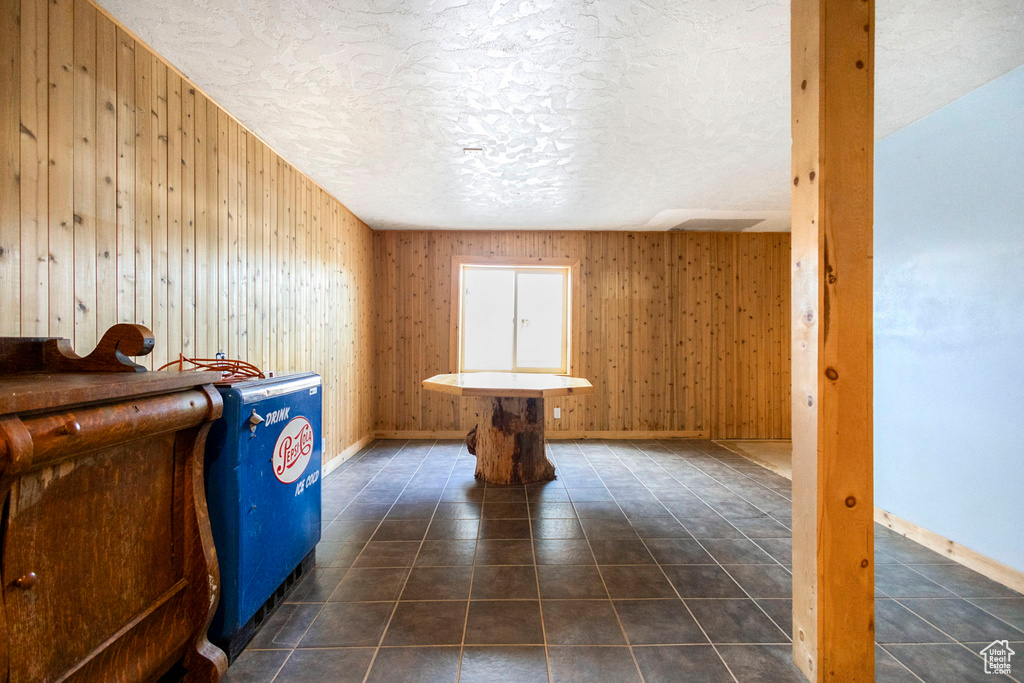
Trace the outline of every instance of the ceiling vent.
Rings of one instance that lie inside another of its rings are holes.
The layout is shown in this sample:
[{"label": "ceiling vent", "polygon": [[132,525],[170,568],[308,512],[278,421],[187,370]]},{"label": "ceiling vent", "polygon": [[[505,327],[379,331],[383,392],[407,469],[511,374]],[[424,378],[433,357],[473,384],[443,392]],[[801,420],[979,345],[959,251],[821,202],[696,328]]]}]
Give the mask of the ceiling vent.
[{"label": "ceiling vent", "polygon": [[762,209],[758,210],[666,209],[659,212],[642,227],[647,230],[680,232],[687,231],[731,232],[768,232],[789,231],[790,227],[789,210]]},{"label": "ceiling vent", "polygon": [[746,230],[764,221],[764,218],[692,218],[668,229],[671,231],[694,231],[737,232]]}]

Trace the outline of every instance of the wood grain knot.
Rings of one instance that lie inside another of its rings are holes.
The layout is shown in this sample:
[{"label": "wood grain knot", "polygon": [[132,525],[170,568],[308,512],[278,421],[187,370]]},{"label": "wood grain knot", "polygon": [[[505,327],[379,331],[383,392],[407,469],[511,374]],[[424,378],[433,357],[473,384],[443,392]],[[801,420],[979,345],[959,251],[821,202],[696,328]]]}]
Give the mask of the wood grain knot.
[{"label": "wood grain knot", "polygon": [[24,590],[30,589],[36,584],[38,577],[35,572],[30,572],[14,580],[14,585],[18,588]]}]

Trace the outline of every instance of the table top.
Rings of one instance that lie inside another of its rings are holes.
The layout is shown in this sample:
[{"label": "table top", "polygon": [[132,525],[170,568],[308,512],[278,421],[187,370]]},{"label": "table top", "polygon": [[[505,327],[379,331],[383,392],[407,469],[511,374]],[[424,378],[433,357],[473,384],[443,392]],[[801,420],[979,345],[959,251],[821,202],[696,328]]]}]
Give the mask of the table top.
[{"label": "table top", "polygon": [[423,386],[429,390],[465,396],[524,398],[542,398],[593,393],[593,387],[587,379],[560,375],[532,373],[481,372],[471,373],[441,374],[422,381]]}]

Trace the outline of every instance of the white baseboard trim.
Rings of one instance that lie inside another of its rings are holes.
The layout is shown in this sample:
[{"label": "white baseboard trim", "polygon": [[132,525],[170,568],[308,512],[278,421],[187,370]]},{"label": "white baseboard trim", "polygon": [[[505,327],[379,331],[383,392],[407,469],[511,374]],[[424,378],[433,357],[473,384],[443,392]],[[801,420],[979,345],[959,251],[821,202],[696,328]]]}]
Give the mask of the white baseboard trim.
[{"label": "white baseboard trim", "polygon": [[351,445],[338,455],[332,458],[322,465],[322,476],[326,476],[338,467],[349,458],[360,450],[374,438],[371,434],[363,437]]}]

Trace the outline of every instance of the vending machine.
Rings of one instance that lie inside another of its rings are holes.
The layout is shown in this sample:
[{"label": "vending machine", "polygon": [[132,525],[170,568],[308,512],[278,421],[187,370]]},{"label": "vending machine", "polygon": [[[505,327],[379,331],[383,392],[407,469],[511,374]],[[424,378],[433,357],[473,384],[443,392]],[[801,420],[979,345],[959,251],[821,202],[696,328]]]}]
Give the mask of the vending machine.
[{"label": "vending machine", "polygon": [[321,379],[316,373],[298,373],[217,386],[224,401],[223,416],[211,429],[207,442],[205,462],[205,490],[220,572],[220,601],[209,631],[210,640],[224,649],[233,660],[255,633],[261,620],[296,579],[313,566],[315,547],[321,535]]}]

